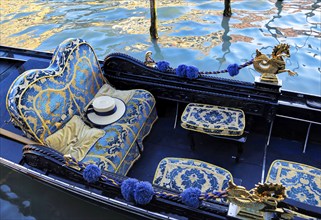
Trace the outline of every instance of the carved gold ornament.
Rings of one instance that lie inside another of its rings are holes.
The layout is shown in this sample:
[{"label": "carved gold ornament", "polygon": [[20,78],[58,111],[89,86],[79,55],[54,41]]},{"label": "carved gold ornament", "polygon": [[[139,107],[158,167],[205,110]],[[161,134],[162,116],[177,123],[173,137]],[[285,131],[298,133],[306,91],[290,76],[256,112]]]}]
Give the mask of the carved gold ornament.
[{"label": "carved gold ornament", "polygon": [[255,188],[248,191],[245,187],[235,185],[234,183],[230,181],[229,186],[227,190],[227,197],[229,201],[237,205],[242,208],[247,208],[252,210],[259,211],[267,210],[272,211],[277,209],[277,203],[285,199],[286,198],[285,193],[285,187],[279,184],[270,183],[258,184]]},{"label": "carved gold ornament", "polygon": [[280,44],[275,46],[273,50],[270,59],[269,57],[258,50],[256,50],[256,56],[253,61],[253,65],[256,71],[257,71],[262,74],[261,77],[261,81],[276,83],[278,82],[278,79],[276,75],[277,74],[284,72],[289,72],[287,73],[291,76],[298,74],[294,72],[285,68],[285,62],[283,58],[284,57],[290,57],[290,53],[289,48],[291,47],[287,44]]},{"label": "carved gold ornament", "polygon": [[156,63],[152,58],[152,53],[151,51],[147,51],[145,54],[145,60],[144,64],[147,66],[152,67],[156,67]]}]

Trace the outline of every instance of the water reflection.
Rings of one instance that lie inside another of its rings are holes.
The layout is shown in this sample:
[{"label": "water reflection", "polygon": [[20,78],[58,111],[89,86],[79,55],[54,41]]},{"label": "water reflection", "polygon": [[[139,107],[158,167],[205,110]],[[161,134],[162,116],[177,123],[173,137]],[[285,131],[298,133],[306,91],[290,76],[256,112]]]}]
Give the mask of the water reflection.
[{"label": "water reflection", "polygon": [[230,45],[231,47],[231,42],[230,42],[232,38],[228,35],[230,29],[229,27],[229,23],[230,17],[223,17],[221,24],[221,25],[224,30],[224,32],[222,38],[223,42],[222,47],[222,51],[229,51]]},{"label": "water reflection", "polygon": [[33,220],[36,218],[32,216],[31,215],[31,203],[29,200],[25,200],[14,192],[8,184],[9,184],[11,175],[14,175],[14,172],[8,169],[1,166],[0,167],[0,171],[1,175],[0,182],[0,215],[1,219],[14,219],[29,220]]},{"label": "water reflection", "polygon": [[[277,15],[274,15],[272,19],[266,23],[265,28],[266,26],[267,30],[271,33],[271,36],[275,38],[278,42],[279,43],[280,43],[277,37],[277,35],[283,36],[282,32],[277,29],[279,28],[275,27],[271,27],[270,24],[274,22],[274,19],[279,18],[281,18],[281,14],[283,6],[283,1],[276,1],[275,6],[277,9]],[[272,30],[274,30],[275,33],[274,34]]]},{"label": "water reflection", "polygon": [[[319,8],[321,7],[320,5],[317,5],[321,3],[321,0],[318,0],[314,2],[311,6],[312,9],[311,12],[306,13],[307,17],[307,19],[314,16],[315,15],[314,11],[315,11]],[[317,13],[321,12],[319,11],[315,12]]]},{"label": "water reflection", "polygon": [[222,37],[223,42],[222,45],[222,52],[224,52],[223,56],[220,58],[216,58],[221,64],[225,62],[226,61],[225,57],[229,52],[230,54],[230,50],[231,42],[232,38],[228,35],[229,33],[230,28],[229,25],[230,17],[223,17],[222,20],[221,25],[224,30]]},{"label": "water reflection", "polygon": [[18,173],[0,165],[0,172],[1,176],[0,181],[0,220],[27,220],[44,219],[48,220],[67,219],[71,219],[84,220],[93,219],[97,220],[102,219],[116,220],[120,219],[125,220],[132,220],[139,219],[132,216],[128,216],[122,213],[111,210],[106,207],[98,206],[70,195],[62,191],[53,188],[49,186],[36,181],[36,180]]},{"label": "water reflection", "polygon": [[[163,0],[157,1],[158,26],[159,39],[156,43],[151,40],[149,34],[149,1],[102,1],[70,0],[40,1],[30,0],[26,2],[21,0],[15,1],[1,0],[1,25],[0,34],[1,44],[26,48],[53,51],[58,44],[69,37],[77,37],[85,39],[94,47],[99,58],[103,59],[110,52],[125,52],[139,59],[143,59],[146,50],[152,50],[155,59],[169,60],[174,68],[182,63],[198,66],[202,71],[213,71],[225,68],[231,63],[242,63],[252,58],[256,48],[269,55],[274,45],[280,43],[290,43],[292,57],[287,62],[287,68],[294,70],[296,68],[299,74],[299,79],[281,75],[283,82],[283,88],[308,93],[320,94],[320,50],[319,43],[321,35],[320,0],[308,0],[303,2],[298,0],[288,1],[281,1],[271,0],[267,1],[245,0],[234,1],[232,5],[233,14],[230,19],[223,18],[222,13],[224,6],[221,0],[204,1],[192,0]],[[250,73],[242,69],[242,75],[237,76],[236,79],[249,81],[254,81]],[[295,80],[300,81],[300,88]],[[223,74],[222,77],[230,77]]]},{"label": "water reflection", "polygon": [[153,39],[151,40],[153,44],[153,48],[155,52],[155,54],[154,58],[157,60],[164,60],[164,56],[163,56],[160,48],[157,42],[157,39]]}]

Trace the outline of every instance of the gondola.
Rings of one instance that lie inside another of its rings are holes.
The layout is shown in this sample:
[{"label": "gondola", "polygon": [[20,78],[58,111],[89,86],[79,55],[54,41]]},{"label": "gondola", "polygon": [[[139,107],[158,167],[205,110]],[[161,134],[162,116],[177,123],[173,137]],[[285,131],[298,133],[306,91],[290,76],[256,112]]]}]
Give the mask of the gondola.
[{"label": "gondola", "polygon": [[[0,46],[1,74],[1,141],[0,160],[1,164],[46,184],[53,186],[90,201],[142,219],[270,219],[321,218],[321,179],[321,140],[319,135],[321,130],[321,96],[282,90],[282,83],[258,78],[253,82],[245,82],[219,77],[219,72],[201,72],[195,67],[184,65],[175,68],[165,61],[155,62],[147,51],[145,61],[120,53],[111,53],[103,60],[98,60],[91,45],[82,39],[67,39],[58,46],[54,53]],[[232,74],[253,64],[261,68],[257,58],[225,71]],[[257,50],[257,57],[262,56]]]}]

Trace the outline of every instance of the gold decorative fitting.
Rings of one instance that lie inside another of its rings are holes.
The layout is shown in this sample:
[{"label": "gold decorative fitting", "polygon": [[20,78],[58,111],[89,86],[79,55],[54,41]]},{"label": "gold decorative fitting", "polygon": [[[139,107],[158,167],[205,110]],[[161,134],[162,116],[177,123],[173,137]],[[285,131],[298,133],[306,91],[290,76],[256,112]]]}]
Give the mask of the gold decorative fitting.
[{"label": "gold decorative fitting", "polygon": [[277,209],[277,203],[285,199],[285,187],[279,184],[270,183],[258,184],[255,188],[248,191],[245,187],[235,185],[234,183],[230,181],[229,186],[227,190],[227,197],[230,202],[233,203],[242,208],[245,208],[257,211],[265,211],[263,210],[276,211]]},{"label": "gold decorative fitting", "polygon": [[297,73],[287,69],[285,69],[285,62],[283,58],[284,57],[290,57],[290,49],[289,51],[290,46],[287,44],[280,44],[275,46],[273,50],[270,58],[266,55],[261,52],[257,49],[256,52],[256,56],[253,61],[253,65],[256,71],[257,71],[262,74],[260,78],[261,81],[269,82],[274,83],[278,83],[278,79],[276,74],[278,74],[283,72],[287,72],[291,76],[297,75]]},{"label": "gold decorative fitting", "polygon": [[253,191],[253,193],[261,198],[269,198],[269,197],[274,199],[277,201],[281,201],[285,199],[286,198],[285,193],[285,187],[282,185],[274,183],[263,183],[265,184],[260,183],[256,185],[254,186],[256,186]]},{"label": "gold decorative fitting", "polygon": [[156,62],[152,59],[151,54],[152,56],[152,52],[151,51],[147,51],[145,55],[145,60],[144,64],[147,66],[152,67],[156,67]]}]

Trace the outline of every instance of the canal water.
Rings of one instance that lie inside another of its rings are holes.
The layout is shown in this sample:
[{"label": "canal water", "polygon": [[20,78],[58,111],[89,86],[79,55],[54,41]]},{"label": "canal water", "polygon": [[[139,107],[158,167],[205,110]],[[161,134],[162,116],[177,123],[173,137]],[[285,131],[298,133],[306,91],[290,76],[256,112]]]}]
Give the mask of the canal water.
[{"label": "canal water", "polygon": [[[320,51],[321,27],[321,0],[232,0],[232,8],[233,14],[231,18],[223,18],[222,13],[224,5],[222,0],[157,0],[158,29],[159,37],[158,41],[151,41],[149,34],[150,17],[149,8],[149,0],[130,1],[120,0],[107,1],[65,0],[1,0],[1,25],[0,34],[1,44],[39,50],[53,51],[57,45],[67,38],[81,38],[87,40],[94,48],[99,58],[103,59],[107,54],[114,52],[123,52],[143,61],[145,51],[152,51],[155,61],[166,60],[175,68],[180,64],[184,64],[197,66],[201,71],[214,71],[226,69],[228,65],[234,63],[241,64],[253,58],[257,49],[266,54],[270,55],[274,46],[280,43],[288,43],[290,47],[291,57],[286,60],[286,67],[299,74],[293,78],[286,73],[278,74],[283,84],[282,89],[321,95],[321,56]],[[255,77],[260,75],[251,66],[242,70],[234,79],[253,82]],[[218,76],[230,78],[226,72]]]},{"label": "canal water", "polygon": [[[151,40],[149,33],[150,18],[149,7],[149,0],[130,1],[120,0],[107,1],[65,0],[0,0],[0,44],[3,45],[37,50],[54,51],[57,45],[67,38],[83,38],[92,45],[100,59],[113,52],[120,52],[128,54],[138,59],[143,60],[146,51],[152,51],[154,60],[166,60],[174,67],[184,64],[197,66],[201,71],[216,71],[226,69],[228,65],[234,63],[241,64],[254,58],[256,49],[270,56],[274,46],[280,43],[286,43],[290,45],[291,57],[286,59],[286,67],[291,70],[297,72],[298,76],[290,76],[286,73],[278,74],[282,82],[282,89],[317,95],[321,96],[321,0],[232,0],[232,18],[226,18],[222,16],[223,0],[157,0],[158,30],[159,37],[157,41]],[[130,219],[119,213],[104,209],[75,198],[63,192],[48,187],[0,166],[0,219]],[[241,70],[239,74],[233,79],[253,82],[258,74],[251,65]],[[223,73],[219,77],[231,78],[228,74]]]},{"label": "canal water", "polygon": [[99,207],[98,205],[82,200],[64,192],[39,182],[36,180],[0,165],[0,220],[64,220],[62,219],[70,220],[107,220],[132,220],[137,219],[121,213],[111,210],[106,207]]}]

